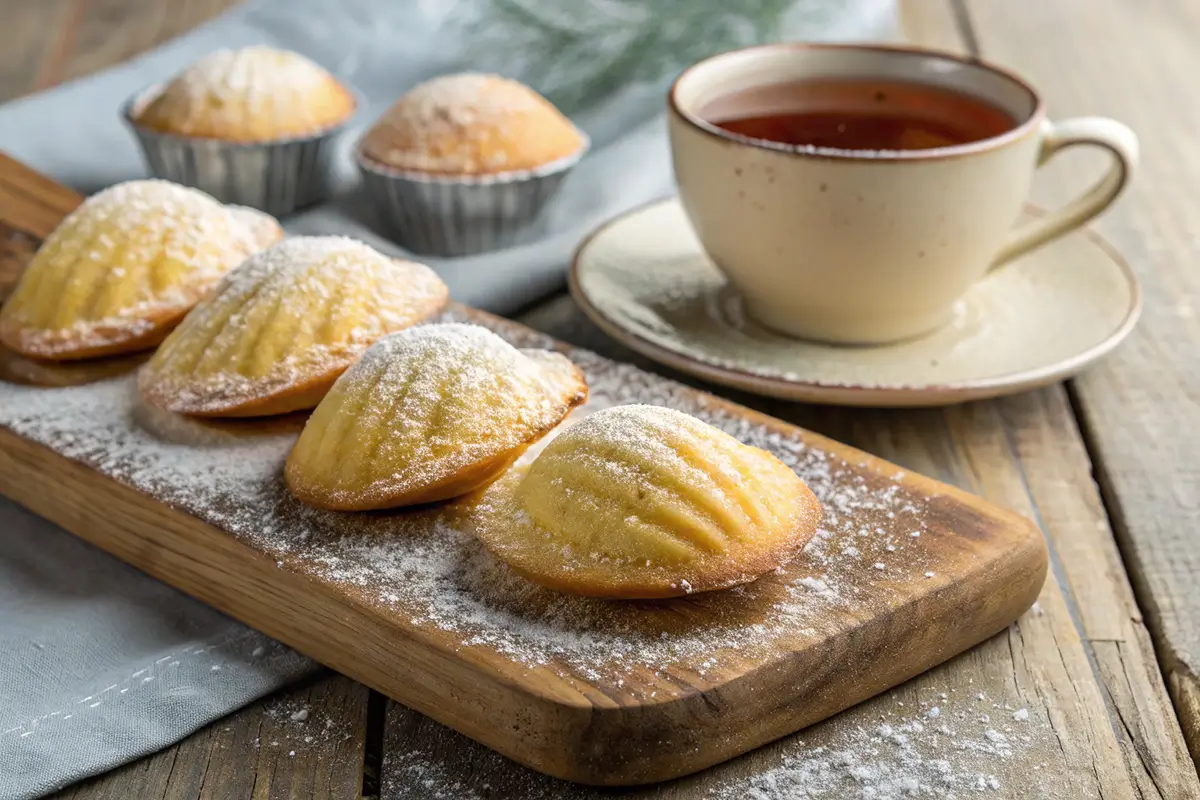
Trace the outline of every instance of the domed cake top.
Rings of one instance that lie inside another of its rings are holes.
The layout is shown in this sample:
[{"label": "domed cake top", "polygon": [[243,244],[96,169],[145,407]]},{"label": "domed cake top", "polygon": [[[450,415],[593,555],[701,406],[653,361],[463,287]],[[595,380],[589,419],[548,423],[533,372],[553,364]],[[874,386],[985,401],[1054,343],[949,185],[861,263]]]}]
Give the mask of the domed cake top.
[{"label": "domed cake top", "polygon": [[298,53],[262,46],[252,46],[236,50],[222,49],[209,54],[172,79],[160,92],[132,114],[138,125],[161,132],[184,136],[222,139],[239,142],[260,142],[313,135],[340,124],[350,117],[356,105],[353,95],[324,68]]},{"label": "domed cake top", "polygon": [[576,155],[587,144],[584,135],[544,97],[522,83],[491,74],[463,73],[434,78],[411,89],[372,127],[362,142],[362,154],[374,162],[399,170],[448,175],[482,175],[529,170]]}]

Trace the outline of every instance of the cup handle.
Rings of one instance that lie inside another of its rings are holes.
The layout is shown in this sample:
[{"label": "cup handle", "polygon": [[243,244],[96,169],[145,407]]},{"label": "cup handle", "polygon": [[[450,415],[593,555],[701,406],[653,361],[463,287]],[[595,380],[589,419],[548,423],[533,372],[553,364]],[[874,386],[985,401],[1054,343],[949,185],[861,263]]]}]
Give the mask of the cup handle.
[{"label": "cup handle", "polygon": [[1011,232],[992,264],[991,269],[1004,265],[1021,255],[1082,225],[1106,209],[1121,193],[1138,162],[1139,149],[1137,137],[1129,127],[1115,120],[1101,117],[1080,117],[1055,123],[1043,121],[1041,131],[1041,141],[1037,167],[1041,167],[1062,149],[1077,145],[1093,145],[1109,150],[1113,161],[1104,175],[1080,196],[1055,211],[1018,227]]}]

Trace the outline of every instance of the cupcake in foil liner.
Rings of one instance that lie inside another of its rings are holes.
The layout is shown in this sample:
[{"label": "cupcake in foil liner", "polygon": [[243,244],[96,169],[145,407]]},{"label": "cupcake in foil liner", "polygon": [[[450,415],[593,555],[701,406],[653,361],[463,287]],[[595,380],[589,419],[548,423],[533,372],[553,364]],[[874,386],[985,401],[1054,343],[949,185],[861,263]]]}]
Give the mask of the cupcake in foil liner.
[{"label": "cupcake in foil liner", "polygon": [[122,115],[140,143],[146,163],[154,176],[199,189],[226,203],[252,207],[276,216],[282,216],[330,198],[334,184],[334,165],[339,136],[351,122],[353,113],[340,123],[307,136],[248,142],[181,135],[154,130],[138,123],[141,111],[159,95],[164,86],[156,85],[137,94],[125,104]]},{"label": "cupcake in foil liner", "polygon": [[377,216],[392,239],[414,253],[448,257],[471,255],[512,246],[528,241],[536,231],[536,222],[571,170],[590,148],[587,138],[583,137],[582,144],[575,153],[532,169],[479,175],[445,175],[399,170],[374,161],[359,149],[357,160],[366,191],[376,207]]}]

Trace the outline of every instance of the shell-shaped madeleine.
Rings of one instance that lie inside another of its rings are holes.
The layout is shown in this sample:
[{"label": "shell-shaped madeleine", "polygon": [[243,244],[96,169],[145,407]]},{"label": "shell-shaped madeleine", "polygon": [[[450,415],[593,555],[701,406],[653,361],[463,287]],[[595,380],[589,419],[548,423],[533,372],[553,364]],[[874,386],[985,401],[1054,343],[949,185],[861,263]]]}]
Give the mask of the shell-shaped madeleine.
[{"label": "shell-shaped madeleine", "polygon": [[582,373],[561,354],[516,349],[491,331],[472,324],[425,325],[388,336],[370,348],[361,360],[342,375],[312,415],[287,461],[284,479],[293,494],[306,503],[339,510],[367,510],[418,504],[455,497],[489,483],[529,446],[561,421],[587,395]]},{"label": "shell-shaped madeleine", "polygon": [[420,263],[391,258],[352,238],[327,236],[290,238],[250,258],[226,276],[214,292],[194,309],[164,342],[138,377],[142,396],[149,404],[176,412],[201,416],[245,416],[285,413],[317,405],[337,378],[378,339],[429,318],[446,304],[449,290],[433,271]]},{"label": "shell-shaped madeleine", "polygon": [[247,209],[229,208],[201,192],[157,179],[120,183],[89,198],[54,229],[34,256],[0,313],[0,343],[29,358],[65,360],[136,351],[156,345],[227,272],[283,234],[273,218]]},{"label": "shell-shaped madeleine", "polygon": [[560,591],[600,597],[655,599],[744,584],[788,561],[812,536],[820,519],[820,504],[802,480],[778,459],[682,412],[650,405],[627,405],[600,410],[559,433],[527,468],[516,468],[477,497],[471,516],[477,534],[488,548],[529,580]]}]

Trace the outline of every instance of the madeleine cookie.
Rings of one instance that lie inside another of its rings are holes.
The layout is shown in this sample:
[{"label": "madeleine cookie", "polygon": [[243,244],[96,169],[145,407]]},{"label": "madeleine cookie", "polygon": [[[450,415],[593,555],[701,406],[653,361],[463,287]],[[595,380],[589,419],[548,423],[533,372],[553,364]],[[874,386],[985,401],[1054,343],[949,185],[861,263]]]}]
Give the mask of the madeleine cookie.
[{"label": "madeleine cookie", "polygon": [[412,88],[374,124],[360,142],[357,159],[367,188],[384,209],[395,234],[409,249],[446,255],[474,253],[517,242],[539,214],[568,171],[587,152],[588,138],[540,94],[519,82],[489,74],[465,73],[438,77]]},{"label": "madeleine cookie", "polygon": [[135,133],[153,174],[204,190],[223,201],[251,206],[281,215],[329,197],[334,183],[333,168],[337,137],[353,117],[358,104],[352,92],[321,66],[294,52],[255,45],[237,50],[219,50],[201,59],[172,80],[141,92],[125,104],[125,118]]},{"label": "madeleine cookie", "polygon": [[430,318],[444,307],[449,296],[446,286],[431,269],[418,263],[388,257],[349,237],[292,237],[252,257],[228,275],[211,296],[197,306],[169,336],[139,375],[140,392],[147,403],[170,411],[199,416],[253,416],[284,413],[315,407],[340,375],[378,339]]},{"label": "madeleine cookie", "polygon": [[224,275],[250,255],[283,236],[277,222],[259,212],[225,207],[204,193],[164,181],[144,180],[118,184],[91,197],[61,222],[40,247],[0,312],[0,342],[23,356],[49,360],[69,360],[136,351],[157,345],[188,311],[208,293]]},{"label": "madeleine cookie", "polygon": [[558,591],[608,598],[661,598],[725,588],[751,581],[790,560],[814,534],[822,513],[816,497],[793,471],[766,451],[746,445],[698,419],[671,409],[645,405],[628,405],[599,410],[558,434],[529,466],[516,468],[474,498],[468,518],[485,546],[527,579]]},{"label": "madeleine cookie", "polygon": [[310,504],[337,510],[368,510],[426,503],[458,496],[488,483],[587,397],[583,375],[565,356],[547,351],[517,350],[491,331],[471,324],[423,325],[386,337],[371,347],[359,362],[346,371],[315,410],[287,460],[284,478],[293,495]]}]

